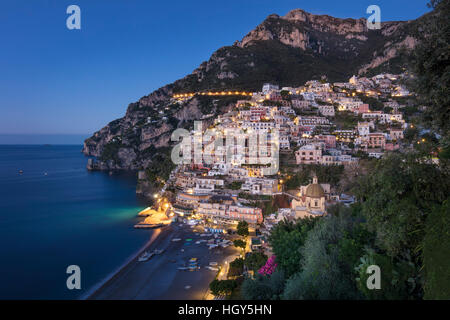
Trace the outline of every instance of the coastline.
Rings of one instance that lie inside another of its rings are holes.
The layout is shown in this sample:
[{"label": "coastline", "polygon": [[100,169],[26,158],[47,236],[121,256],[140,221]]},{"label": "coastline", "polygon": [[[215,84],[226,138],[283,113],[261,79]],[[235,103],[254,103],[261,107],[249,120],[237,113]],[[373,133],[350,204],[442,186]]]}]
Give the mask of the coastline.
[{"label": "coastline", "polygon": [[[95,300],[204,300],[207,294],[210,282],[216,277],[217,272],[204,268],[214,261],[221,265],[232,256],[239,256],[239,250],[232,246],[225,248],[218,248],[211,250],[204,244],[197,244],[196,241],[204,238],[200,236],[201,228],[193,227],[183,223],[173,223],[158,232],[149,243],[144,250],[164,249],[164,253],[153,256],[149,261],[143,262],[138,261],[139,254],[132,259],[89,295],[84,299]],[[191,258],[196,258],[200,269],[192,271],[178,270],[182,266],[186,266]],[[171,241],[178,237],[180,241]]]},{"label": "coastline", "polygon": [[138,259],[138,258],[144,251],[149,250],[153,243],[164,230],[161,230],[161,228],[157,228],[159,229],[154,229],[150,238],[144,245],[133,254],[123,263],[113,271],[108,274],[105,278],[97,283],[93,286],[77,300],[89,300],[97,294],[106,286],[115,279],[120,276],[121,273],[134,262]]},{"label": "coastline", "polygon": [[[93,173],[86,170],[86,157],[80,153],[81,145],[37,145],[2,145],[0,149],[2,164],[0,171],[0,189],[4,198],[0,215],[0,239],[5,245],[0,250],[2,258],[2,283],[0,287],[0,299],[42,299],[75,300],[84,299],[110,278],[144,246],[149,243],[153,230],[137,232],[132,226],[133,222],[140,220],[136,218],[136,213],[149,203],[135,194],[136,178],[135,174],[118,173],[111,176],[106,173]],[[68,290],[66,284],[66,268],[70,265],[79,265],[82,271],[81,290]],[[33,269],[24,272],[22,268],[33,264]],[[16,255],[26,247],[27,255]]]}]

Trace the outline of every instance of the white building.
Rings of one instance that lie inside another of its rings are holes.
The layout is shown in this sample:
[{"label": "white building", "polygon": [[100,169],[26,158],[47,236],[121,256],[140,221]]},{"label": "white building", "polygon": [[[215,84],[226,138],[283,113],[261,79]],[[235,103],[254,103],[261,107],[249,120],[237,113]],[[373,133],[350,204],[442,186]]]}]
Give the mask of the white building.
[{"label": "white building", "polygon": [[319,105],[319,107],[318,108],[320,113],[324,116],[329,116],[334,117],[335,115],[335,110],[333,105]]},{"label": "white building", "polygon": [[272,195],[277,192],[278,186],[278,180],[276,179],[260,178],[248,178],[245,182],[241,187],[242,190],[248,192],[252,194],[267,195]]},{"label": "white building", "polygon": [[272,91],[276,91],[279,90],[279,86],[277,85],[271,84],[269,83],[265,83],[262,88],[262,92],[265,94],[267,94]]}]

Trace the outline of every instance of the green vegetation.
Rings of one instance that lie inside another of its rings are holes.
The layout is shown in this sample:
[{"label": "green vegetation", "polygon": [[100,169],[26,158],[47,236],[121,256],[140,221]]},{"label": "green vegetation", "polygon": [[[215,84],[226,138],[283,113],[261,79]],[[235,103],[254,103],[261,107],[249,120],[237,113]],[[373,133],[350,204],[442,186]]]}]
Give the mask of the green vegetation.
[{"label": "green vegetation", "polygon": [[415,78],[413,89],[417,94],[421,103],[427,107],[421,120],[424,125],[431,128],[444,137],[440,140],[440,158],[449,160],[450,150],[450,58],[449,54],[450,38],[450,22],[448,18],[450,15],[450,1],[446,0],[432,0],[430,4],[434,9],[434,14],[423,27],[425,32],[431,34],[418,47],[415,51],[415,55],[413,63]]},{"label": "green vegetation", "polygon": [[276,270],[270,277],[264,276],[258,274],[254,280],[248,279],[242,283],[241,294],[245,299],[252,300],[276,300],[280,299],[284,289],[285,277],[283,271]]},{"label": "green vegetation", "polygon": [[353,112],[349,111],[337,111],[335,114],[334,120],[333,122],[339,130],[349,130],[354,129],[357,125],[358,121],[362,121],[362,117],[354,114]]},{"label": "green vegetation", "polygon": [[146,169],[145,171],[146,173],[147,179],[156,185],[161,186],[163,185],[163,181],[166,181],[171,173],[175,166],[171,160],[170,155],[170,148],[155,148],[151,146],[144,152],[152,156],[152,161]]},{"label": "green vegetation", "polygon": [[379,99],[372,97],[369,96],[369,97],[361,93],[360,92],[357,96],[362,102],[369,105],[369,109],[372,111],[377,111],[382,110],[384,109],[384,105]]},{"label": "green vegetation", "polygon": [[233,277],[237,277],[242,275],[244,270],[244,259],[242,258],[238,258],[231,262],[230,263],[228,272],[228,276],[229,278]]},{"label": "green vegetation", "polygon": [[244,237],[249,235],[248,224],[246,221],[239,221],[238,225],[237,226],[237,234]]},{"label": "green vegetation", "polygon": [[104,146],[100,159],[102,161],[114,160],[117,164],[120,164],[120,160],[118,156],[118,152],[120,148],[124,147],[120,139],[116,139],[109,142],[109,143]]},{"label": "green vegetation", "polygon": [[246,267],[250,270],[252,270],[256,272],[265,264],[268,258],[264,253],[260,252],[251,252],[253,253],[248,253],[246,257],[244,262]]},{"label": "green vegetation", "polygon": [[242,249],[245,249],[246,245],[246,242],[240,239],[236,240],[233,241],[234,246]]},{"label": "green vegetation", "polygon": [[283,100],[286,100],[291,101],[291,95],[289,91],[285,90],[281,90],[280,93],[282,97]]},{"label": "green vegetation", "polygon": [[[245,298],[252,299],[260,297],[281,299],[450,299],[450,258],[448,254],[450,239],[450,212],[449,208],[450,180],[449,171],[426,160],[422,152],[415,151],[404,154],[394,153],[376,163],[375,168],[368,174],[359,178],[354,192],[359,202],[350,207],[338,206],[329,208],[327,217],[299,220],[295,223],[284,221],[275,226],[269,239],[278,264],[277,271],[285,276],[281,282],[277,273],[277,283],[282,283],[284,288],[269,289],[272,276],[259,276],[254,280],[246,279],[242,286],[242,294]],[[381,268],[381,290],[369,290],[366,285],[367,277],[367,266],[376,264]]]},{"label": "green vegetation", "polygon": [[257,201],[267,201],[271,200],[271,197],[267,195],[255,195],[245,192],[240,192],[238,196],[243,199]]},{"label": "green vegetation", "polygon": [[270,200],[272,201],[269,201],[259,202],[260,205],[259,206],[262,210],[263,216],[267,216],[276,212],[278,209],[277,205],[275,204],[274,203],[273,199]]},{"label": "green vegetation", "polygon": [[237,181],[233,181],[229,186],[230,189],[233,190],[240,190],[242,186],[243,182]]},{"label": "green vegetation", "polygon": [[450,295],[450,274],[449,270],[450,234],[450,203],[447,199],[442,206],[434,208],[430,215],[426,219],[425,234],[423,244],[423,262],[425,270],[425,277],[427,280],[425,286],[425,299],[449,299]]},{"label": "green vegetation", "polygon": [[229,295],[237,286],[237,282],[234,280],[218,280],[216,279],[211,282],[209,286],[212,293],[212,294],[217,295]]},{"label": "green vegetation", "polygon": [[312,179],[313,174],[316,174],[320,183],[329,183],[332,185],[337,186],[341,180],[342,175],[344,171],[344,165],[335,165],[325,166],[319,165],[313,164],[315,165],[304,165],[300,167],[300,171],[291,175],[289,179],[288,177],[285,184],[287,190],[291,190],[298,189],[302,185],[306,185],[310,183]]},{"label": "green vegetation", "polygon": [[316,222],[316,219],[307,218],[307,219],[298,220],[295,224],[293,222],[283,221],[277,224],[272,230],[269,240],[271,246],[274,254],[275,254],[278,265],[283,269],[287,276],[294,274],[298,269],[302,256],[302,254],[299,249],[303,245],[307,235],[308,231],[312,229]]},{"label": "green vegetation", "polygon": [[[368,63],[373,59],[373,52],[383,52],[385,44],[389,41],[402,41],[394,37],[405,34],[408,28],[414,29],[417,25],[411,26],[403,25],[393,35],[386,37],[375,31],[371,32],[367,41],[348,40],[341,36],[328,33],[324,36],[316,34],[319,38],[312,42],[312,47],[304,51],[281,43],[277,40],[256,41],[246,47],[230,46],[221,48],[214,53],[214,59],[208,65],[208,71],[203,74],[202,81],[198,81],[197,75],[192,74],[174,83],[173,92],[195,92],[204,90],[225,88],[231,90],[237,89],[254,91],[260,89],[264,83],[269,82],[277,83],[281,86],[299,86],[312,79],[320,80],[321,75],[326,75],[330,82],[346,80],[358,71],[359,67]],[[264,21],[264,28],[277,35],[282,30],[287,33],[294,28],[304,29],[306,22],[293,22],[274,17],[270,17]],[[390,64],[383,68],[388,70],[397,69],[402,70],[398,66],[403,64],[403,58],[397,60],[389,60]],[[218,79],[217,74],[229,71],[235,73],[238,77]],[[350,54],[346,50],[349,46],[353,46],[358,55]],[[327,52],[318,53],[318,42],[324,42],[321,46]],[[206,68],[206,61],[201,67]]]}]

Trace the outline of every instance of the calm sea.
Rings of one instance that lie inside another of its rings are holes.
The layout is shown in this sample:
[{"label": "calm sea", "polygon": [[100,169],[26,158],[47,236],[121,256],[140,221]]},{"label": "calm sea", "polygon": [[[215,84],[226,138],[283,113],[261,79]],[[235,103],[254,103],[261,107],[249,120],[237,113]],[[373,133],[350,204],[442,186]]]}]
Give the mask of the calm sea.
[{"label": "calm sea", "polygon": [[[146,204],[135,196],[135,175],[110,175],[99,172],[88,172],[85,168],[87,159],[80,151],[83,146],[5,145],[0,145],[0,299],[76,299],[117,268],[148,241],[152,231],[132,229],[137,220],[136,215]],[[66,268],[70,265],[78,265],[81,269],[81,290],[68,290],[66,286]],[[23,174],[19,174],[19,170],[23,170]]]}]

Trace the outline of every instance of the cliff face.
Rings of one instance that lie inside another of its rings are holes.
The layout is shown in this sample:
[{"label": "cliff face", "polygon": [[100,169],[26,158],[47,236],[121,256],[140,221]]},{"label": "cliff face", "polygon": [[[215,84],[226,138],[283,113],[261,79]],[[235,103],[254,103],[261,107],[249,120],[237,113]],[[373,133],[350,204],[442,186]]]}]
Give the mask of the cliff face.
[{"label": "cliff face", "polygon": [[237,89],[242,90],[259,90],[264,82],[275,82],[282,86],[291,86],[302,85],[305,81],[326,75],[330,81],[343,81],[355,74],[361,75],[384,71],[396,73],[401,71],[408,53],[407,49],[412,49],[421,37],[420,25],[426,16],[413,21],[399,22],[383,22],[381,30],[367,30],[365,19],[340,19],[324,15],[313,15],[297,8],[284,16],[270,15],[264,21],[241,40],[230,46],[221,48],[189,75],[161,88],[129,105],[124,117],[111,122],[85,141],[83,150],[85,154],[97,157],[99,162],[89,164],[89,169],[112,170],[135,170],[148,168],[152,163],[152,159],[163,150],[167,154],[171,133],[176,127],[191,128],[193,120],[199,120],[203,115],[220,113],[230,107],[234,100],[229,98],[219,101],[204,97],[196,97],[182,103],[178,103],[171,99],[172,94],[205,90]]}]

